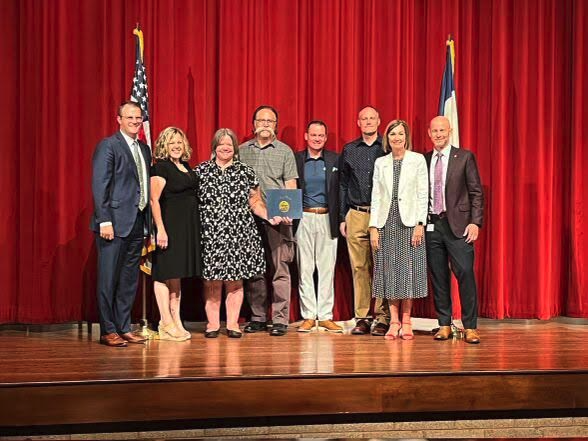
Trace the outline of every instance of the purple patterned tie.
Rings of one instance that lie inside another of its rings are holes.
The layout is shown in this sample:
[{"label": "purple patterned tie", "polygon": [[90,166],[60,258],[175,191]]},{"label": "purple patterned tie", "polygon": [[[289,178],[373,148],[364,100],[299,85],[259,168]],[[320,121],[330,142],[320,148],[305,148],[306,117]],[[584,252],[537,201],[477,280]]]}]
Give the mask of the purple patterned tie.
[{"label": "purple patterned tie", "polygon": [[437,152],[436,157],[437,159],[435,164],[434,177],[433,202],[434,203],[433,210],[434,214],[440,214],[443,210],[443,173],[442,154]]}]

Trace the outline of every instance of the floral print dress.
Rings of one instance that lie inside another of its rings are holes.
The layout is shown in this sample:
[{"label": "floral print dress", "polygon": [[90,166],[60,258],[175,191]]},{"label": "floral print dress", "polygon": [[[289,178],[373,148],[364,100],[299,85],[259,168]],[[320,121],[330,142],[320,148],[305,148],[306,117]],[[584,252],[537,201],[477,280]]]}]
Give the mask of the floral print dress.
[{"label": "floral print dress", "polygon": [[236,280],[247,279],[266,272],[266,263],[261,238],[254,220],[249,204],[250,191],[259,186],[259,182],[252,168],[245,164],[236,160],[223,170],[213,160],[204,162],[194,169],[199,179],[199,191],[202,255],[203,262],[202,277],[206,280]]}]

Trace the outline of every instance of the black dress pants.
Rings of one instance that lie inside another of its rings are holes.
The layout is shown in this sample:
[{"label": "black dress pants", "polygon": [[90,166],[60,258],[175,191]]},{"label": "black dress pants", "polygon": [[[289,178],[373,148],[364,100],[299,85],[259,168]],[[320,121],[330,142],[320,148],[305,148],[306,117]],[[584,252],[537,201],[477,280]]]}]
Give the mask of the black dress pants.
[{"label": "black dress pants", "polygon": [[427,256],[433,289],[435,306],[440,326],[449,326],[451,322],[452,308],[450,287],[451,283],[449,262],[451,264],[451,268],[458,281],[462,315],[462,323],[466,329],[475,329],[477,325],[477,290],[474,272],[474,248],[473,243],[466,243],[464,237],[456,237],[451,230],[446,217],[435,220],[434,231],[426,231],[426,238]]}]

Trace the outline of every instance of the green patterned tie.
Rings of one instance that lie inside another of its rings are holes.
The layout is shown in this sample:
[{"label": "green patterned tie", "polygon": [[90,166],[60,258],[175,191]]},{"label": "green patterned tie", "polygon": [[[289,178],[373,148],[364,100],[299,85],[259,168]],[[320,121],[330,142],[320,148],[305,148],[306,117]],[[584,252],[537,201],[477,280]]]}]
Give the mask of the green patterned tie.
[{"label": "green patterned tie", "polygon": [[141,211],[147,206],[146,199],[146,194],[144,180],[144,173],[140,158],[139,157],[139,146],[137,141],[135,140],[132,145],[132,149],[133,155],[136,165],[140,183],[140,197],[139,208]]}]

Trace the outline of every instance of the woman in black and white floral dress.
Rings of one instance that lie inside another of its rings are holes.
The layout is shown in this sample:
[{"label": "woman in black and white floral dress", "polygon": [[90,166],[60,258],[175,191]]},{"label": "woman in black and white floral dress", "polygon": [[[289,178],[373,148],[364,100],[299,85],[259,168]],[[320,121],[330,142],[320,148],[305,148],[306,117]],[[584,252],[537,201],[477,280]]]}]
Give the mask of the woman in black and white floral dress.
[{"label": "woman in black and white floral dress", "polygon": [[[199,179],[199,190],[202,254],[202,275],[205,287],[205,307],[208,321],[205,336],[212,339],[219,335],[221,298],[223,284],[226,290],[227,331],[228,337],[237,338],[242,336],[238,324],[239,313],[243,299],[243,280],[266,272],[266,264],[261,239],[253,218],[253,214],[267,220],[267,209],[261,197],[258,180],[252,168],[238,160],[237,137],[231,129],[219,129],[215,134],[212,141],[212,159],[202,163],[194,169]],[[267,221],[274,225],[280,223],[283,219],[276,217]]]}]

